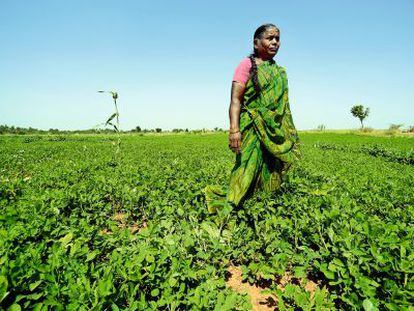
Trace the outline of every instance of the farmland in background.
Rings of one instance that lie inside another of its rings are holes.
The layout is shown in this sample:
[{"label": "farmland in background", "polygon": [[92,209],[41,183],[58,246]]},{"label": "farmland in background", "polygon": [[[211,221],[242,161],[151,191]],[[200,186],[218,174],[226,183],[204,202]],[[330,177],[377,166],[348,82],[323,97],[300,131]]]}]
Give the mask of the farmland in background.
[{"label": "farmland in background", "polygon": [[[111,135],[60,135],[0,136],[0,307],[5,309],[74,310],[250,310],[250,298],[226,285],[230,267],[240,267],[244,281],[263,286],[275,299],[269,306],[280,309],[329,310],[339,309],[392,310],[413,310],[414,298],[414,137],[381,137],[326,133],[300,133],[302,159],[289,173],[280,192],[271,194],[259,192],[246,201],[242,209],[224,210],[214,215],[208,215],[202,190],[208,184],[226,184],[235,158],[227,147],[227,135],[220,134],[188,134],[161,136],[131,135],[122,137],[121,154],[117,161],[113,160],[114,148]],[[317,286],[311,291],[304,286],[310,280]],[[289,281],[284,283],[280,279],[287,274]]]}]

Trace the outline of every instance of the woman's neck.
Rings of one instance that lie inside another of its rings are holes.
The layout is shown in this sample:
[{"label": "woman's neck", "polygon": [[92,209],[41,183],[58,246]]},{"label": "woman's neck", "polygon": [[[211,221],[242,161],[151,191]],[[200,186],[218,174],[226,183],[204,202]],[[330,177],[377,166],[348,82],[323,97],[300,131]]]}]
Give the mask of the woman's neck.
[{"label": "woman's neck", "polygon": [[273,58],[268,58],[257,56],[255,56],[255,60],[257,65],[258,65],[266,61],[268,61],[272,63],[273,62],[274,62]]}]

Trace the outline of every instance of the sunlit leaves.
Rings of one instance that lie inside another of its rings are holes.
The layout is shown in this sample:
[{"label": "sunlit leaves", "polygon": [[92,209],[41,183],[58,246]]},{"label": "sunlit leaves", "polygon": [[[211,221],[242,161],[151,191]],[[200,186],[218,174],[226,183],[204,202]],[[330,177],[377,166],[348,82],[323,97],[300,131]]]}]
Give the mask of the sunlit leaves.
[{"label": "sunlit leaves", "polygon": [[[256,193],[239,209],[226,208],[214,214],[208,214],[201,190],[208,184],[226,184],[234,158],[226,148],[226,135],[123,136],[123,157],[116,166],[111,165],[112,138],[104,135],[88,136],[0,137],[0,210],[0,284],[1,308],[46,310],[51,309],[94,310],[192,310],[249,310],[249,298],[226,289],[225,281],[228,265],[241,266],[243,279],[250,282],[264,282],[270,292],[278,297],[279,309],[330,310],[338,309],[393,310],[407,309],[412,300],[414,273],[413,232],[414,202],[414,167],[389,156],[409,151],[412,142],[402,139],[363,138],[350,135],[332,135],[328,134],[302,135],[303,159],[289,174],[279,193]],[[318,284],[312,294],[303,287],[308,279]],[[291,278],[282,291],[278,286],[285,274]],[[109,122],[115,124],[116,115],[111,114]]]}]

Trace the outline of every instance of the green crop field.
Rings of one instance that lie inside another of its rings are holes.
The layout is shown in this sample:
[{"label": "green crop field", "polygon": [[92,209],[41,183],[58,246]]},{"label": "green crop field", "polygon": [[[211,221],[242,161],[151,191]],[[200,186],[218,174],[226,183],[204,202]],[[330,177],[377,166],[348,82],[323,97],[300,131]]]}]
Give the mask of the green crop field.
[{"label": "green crop field", "polygon": [[[280,193],[258,193],[245,202],[242,209],[222,210],[217,214],[208,215],[202,190],[208,184],[226,184],[235,157],[227,148],[226,134],[140,135],[122,135],[121,151],[115,159],[111,135],[0,136],[0,308],[12,310],[248,310],[252,307],[249,296],[238,292],[226,285],[230,266],[240,267],[244,281],[263,285],[267,292],[277,298],[273,308],[281,310],[414,310],[414,138],[301,133],[302,159],[289,173]],[[303,286],[309,280],[318,285],[310,292]],[[281,286],[280,277],[290,274],[290,281]]]}]

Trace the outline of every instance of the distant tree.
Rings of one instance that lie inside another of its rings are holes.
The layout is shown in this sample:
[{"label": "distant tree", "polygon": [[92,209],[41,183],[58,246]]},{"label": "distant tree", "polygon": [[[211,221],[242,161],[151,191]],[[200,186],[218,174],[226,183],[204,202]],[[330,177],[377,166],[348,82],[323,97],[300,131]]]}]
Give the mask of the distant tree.
[{"label": "distant tree", "polygon": [[187,132],[188,134],[189,130],[188,127],[187,129],[186,127],[185,132]]},{"label": "distant tree", "polygon": [[324,124],[321,124],[317,126],[317,130],[320,131],[324,131],[326,128]]},{"label": "distant tree", "polygon": [[162,132],[162,129],[161,128],[157,128],[154,130],[158,133]]},{"label": "distant tree", "polygon": [[369,114],[369,110],[368,106],[366,109],[363,105],[356,105],[351,108],[351,112],[353,116],[359,119],[361,123],[361,128],[364,128],[363,121]]},{"label": "distant tree", "polygon": [[142,131],[140,127],[141,126],[136,126],[135,130],[133,131],[137,132],[141,132]]}]

